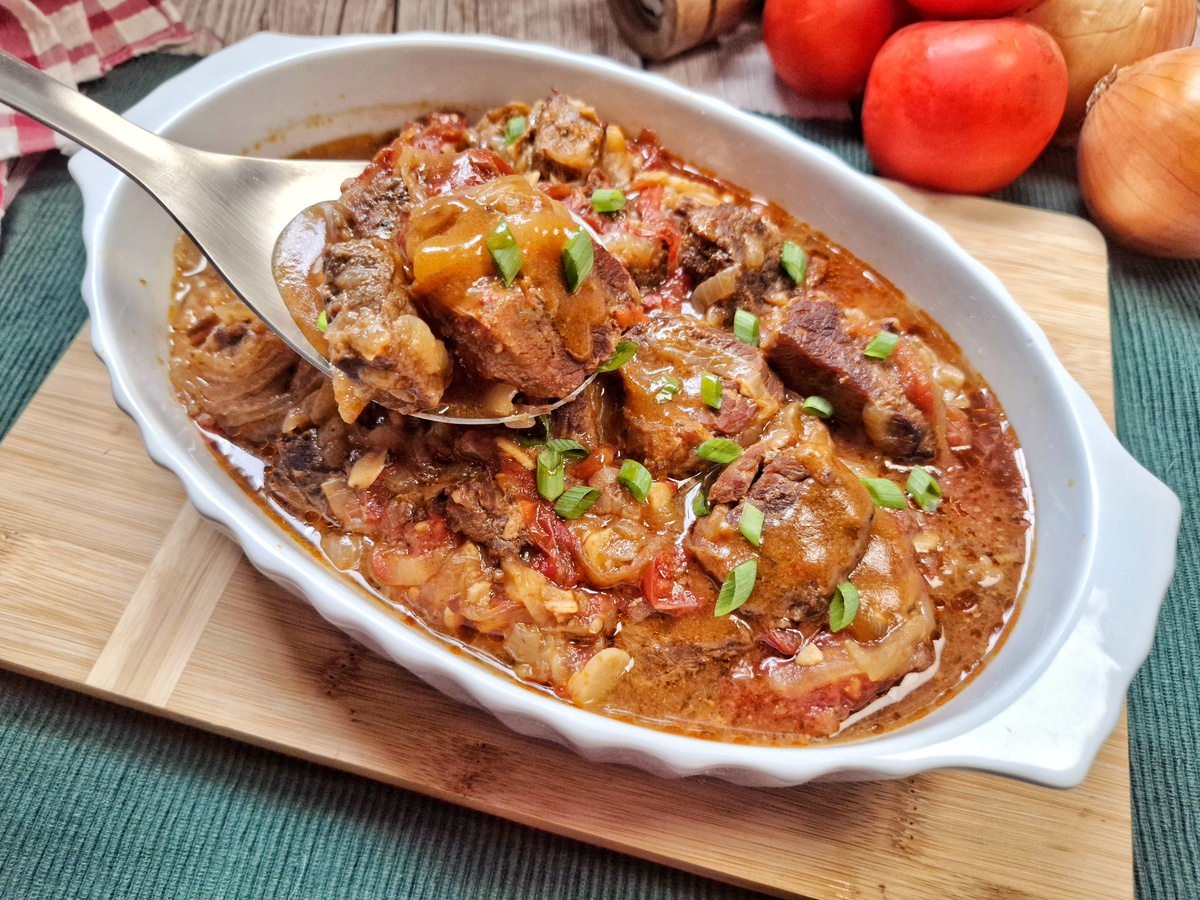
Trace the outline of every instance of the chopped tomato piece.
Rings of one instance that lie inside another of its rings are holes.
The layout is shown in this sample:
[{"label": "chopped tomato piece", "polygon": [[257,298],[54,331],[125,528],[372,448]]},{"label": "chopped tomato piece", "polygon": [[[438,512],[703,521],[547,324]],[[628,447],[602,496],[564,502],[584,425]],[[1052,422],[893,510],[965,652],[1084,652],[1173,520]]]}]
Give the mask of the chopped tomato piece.
[{"label": "chopped tomato piece", "polygon": [[532,567],[560,587],[568,588],[576,586],[583,580],[575,561],[575,555],[579,550],[577,538],[562,519],[555,514],[551,506],[545,503],[538,503],[533,517],[525,519],[531,540],[542,552],[531,561]]},{"label": "chopped tomato piece", "polygon": [[615,457],[615,448],[607,444],[602,444],[591,451],[588,457],[573,465],[568,467],[567,471],[573,477],[583,481],[588,481],[602,468],[612,462]]},{"label": "chopped tomato piece", "polygon": [[696,611],[702,607],[700,599],[693,593],[675,580],[678,572],[677,561],[662,556],[654,557],[646,568],[642,581],[642,588],[646,599],[655,610],[674,615],[680,615]]},{"label": "chopped tomato piece", "polygon": [[933,385],[929,372],[916,351],[905,339],[901,337],[890,356],[895,364],[905,396],[932,422],[937,418]]}]

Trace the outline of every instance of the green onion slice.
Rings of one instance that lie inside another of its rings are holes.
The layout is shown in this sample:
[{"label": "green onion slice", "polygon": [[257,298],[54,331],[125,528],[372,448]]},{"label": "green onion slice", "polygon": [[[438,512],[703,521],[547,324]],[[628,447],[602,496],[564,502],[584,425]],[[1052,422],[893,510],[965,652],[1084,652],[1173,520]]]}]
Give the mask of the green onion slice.
[{"label": "green onion slice", "polygon": [[598,189],[592,194],[591,203],[594,210],[598,212],[615,212],[621,210],[625,205],[626,199],[622,191],[615,189]]},{"label": "green onion slice", "polygon": [[899,336],[891,332],[881,331],[870,340],[864,351],[865,356],[885,361],[890,355],[898,343]]},{"label": "green onion slice", "polygon": [[743,506],[738,525],[739,531],[755,548],[761,546],[761,535],[764,522],[764,513],[757,507],[747,502]]},{"label": "green onion slice", "polygon": [[584,515],[600,497],[599,489],[578,485],[565,491],[558,499],[553,510],[560,516],[567,519],[577,519]]},{"label": "green onion slice", "polygon": [[748,599],[753,589],[757,574],[757,559],[751,559],[737,566],[731,570],[720,589],[714,613],[718,617],[727,615],[742,606]]},{"label": "green onion slice", "polygon": [[942,497],[942,491],[937,481],[924,467],[917,465],[911,471],[906,486],[909,493],[924,512],[931,513],[936,511]]},{"label": "green onion slice", "polygon": [[860,594],[853,584],[848,581],[840,584],[836,590],[830,604],[830,628],[832,632],[838,632],[849,626],[854,620],[859,610],[860,602]]},{"label": "green onion slice", "polygon": [[722,403],[722,385],[721,380],[717,375],[704,371],[701,376],[701,396],[704,403],[715,410],[720,410]]},{"label": "green onion slice", "polygon": [[565,472],[563,458],[558,452],[546,449],[538,455],[536,470],[536,483],[539,494],[547,500],[552,501],[562,495],[565,489]]},{"label": "green onion slice", "polygon": [[549,440],[550,437],[552,420],[550,414],[545,414],[537,416],[537,421],[543,428],[546,440]]},{"label": "green onion slice", "polygon": [[805,251],[798,245],[791,241],[785,241],[782,248],[781,263],[782,267],[794,283],[802,286],[805,281],[808,257]]},{"label": "green onion slice", "polygon": [[328,318],[326,310],[322,309],[316,321],[316,327],[320,332],[325,333],[328,327]]},{"label": "green onion slice", "polygon": [[611,358],[597,367],[597,372],[603,373],[617,369],[633,358],[637,351],[639,346],[636,342],[630,341],[621,341],[617,345]]},{"label": "green onion slice", "polygon": [[692,512],[697,517],[702,517],[708,515],[711,511],[711,506],[708,501],[707,490],[702,484],[697,489],[692,500]]},{"label": "green onion slice", "polygon": [[732,441],[722,438],[713,438],[703,442],[695,450],[697,456],[707,461],[722,464],[727,464],[735,460],[742,455],[742,448]]},{"label": "green onion slice", "polygon": [[640,463],[632,459],[625,459],[622,464],[618,473],[618,482],[624,486],[639,503],[645,503],[653,482],[653,478],[647,469]]},{"label": "green onion slice", "polygon": [[502,218],[486,238],[486,246],[506,287],[510,286],[523,265],[523,255],[506,221]]},{"label": "green onion slice", "polygon": [[591,454],[582,444],[572,439],[559,439],[551,439],[546,442],[547,451],[558,454],[563,459],[583,460]]},{"label": "green onion slice", "polygon": [[733,323],[734,336],[741,342],[754,346],[759,344],[760,333],[759,320],[755,315],[744,309],[738,309],[735,313]]},{"label": "green onion slice", "polygon": [[665,375],[652,381],[650,387],[651,391],[656,392],[654,396],[657,403],[665,403],[673,399],[682,388],[682,382],[679,378],[669,375]]},{"label": "green onion slice", "polygon": [[806,398],[802,403],[802,410],[807,413],[811,414],[823,419],[828,419],[833,415],[834,409],[832,403],[824,397],[814,395]]},{"label": "green onion slice", "polygon": [[867,489],[875,506],[896,509],[905,509],[908,505],[903,493],[896,483],[886,478],[863,478],[859,479]]},{"label": "green onion slice", "polygon": [[505,126],[505,138],[506,146],[510,146],[516,142],[526,131],[527,123],[526,117],[522,116],[515,116],[508,119]]},{"label": "green onion slice", "polygon": [[585,229],[580,228],[566,242],[562,251],[562,263],[569,293],[576,293],[591,270],[594,262],[594,247],[590,236]]}]

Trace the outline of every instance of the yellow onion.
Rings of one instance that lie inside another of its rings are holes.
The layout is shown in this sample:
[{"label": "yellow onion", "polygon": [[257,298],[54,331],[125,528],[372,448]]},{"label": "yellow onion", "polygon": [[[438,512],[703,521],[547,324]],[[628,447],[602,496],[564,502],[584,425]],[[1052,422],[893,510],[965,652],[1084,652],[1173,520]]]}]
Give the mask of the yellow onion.
[{"label": "yellow onion", "polygon": [[1091,100],[1078,147],[1079,178],[1084,200],[1097,223],[1116,239],[1144,253],[1162,257],[1200,258],[1200,46],[1161,53],[1121,70],[1099,83]]},{"label": "yellow onion", "polygon": [[1074,139],[1085,117],[1087,101],[1097,83],[1115,69],[1128,66],[1157,53],[1188,46],[1192,42],[1197,22],[1197,0],[1038,0],[1021,7],[1016,15],[1048,31],[1059,45],[1068,66],[1069,84],[1067,105],[1058,133],[1060,139]]}]

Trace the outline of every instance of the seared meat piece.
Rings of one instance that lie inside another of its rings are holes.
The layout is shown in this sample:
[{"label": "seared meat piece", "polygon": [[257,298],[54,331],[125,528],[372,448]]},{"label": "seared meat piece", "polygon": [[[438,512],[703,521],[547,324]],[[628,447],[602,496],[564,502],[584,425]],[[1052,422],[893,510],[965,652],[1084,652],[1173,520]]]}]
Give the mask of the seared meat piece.
[{"label": "seared meat piece", "polygon": [[717,617],[708,614],[699,616],[655,616],[639,622],[625,622],[615,639],[615,645],[627,651],[634,660],[634,665],[627,677],[636,682],[663,683],[690,676],[712,663],[742,655],[753,645],[753,636],[745,624],[732,617]]},{"label": "seared meat piece", "polygon": [[860,608],[851,626],[835,634],[820,631],[812,640],[809,660],[772,660],[758,670],[765,678],[747,678],[741,683],[747,692],[736,699],[749,714],[762,709],[782,717],[802,715],[807,732],[816,736],[834,734],[849,714],[892,686],[910,672],[926,669],[934,660],[931,638],[937,625],[933,606],[909,543],[892,512],[879,509],[872,522],[867,550],[848,577],[860,593]]},{"label": "seared meat piece", "polygon": [[511,501],[499,491],[491,473],[460,484],[450,491],[446,507],[446,517],[449,527],[482,545],[499,556],[514,556],[519,548],[515,541],[521,529],[522,518]]},{"label": "seared meat piece", "polygon": [[546,177],[558,177],[566,181],[583,178],[599,164],[604,138],[604,126],[590,107],[554,91],[550,97],[536,104],[528,116],[528,127],[532,137],[532,167]]},{"label": "seared meat piece", "polygon": [[[708,466],[693,453],[705,440],[718,436],[729,438],[746,447],[756,440],[783,400],[783,388],[756,348],[738,341],[734,336],[686,316],[651,320],[629,334],[640,345],[636,356],[618,370],[624,390],[624,453],[642,460],[656,477],[682,477]],[[701,398],[701,375],[706,372],[720,377],[723,391],[720,411],[707,406]],[[681,389],[671,397],[663,393],[670,377],[681,381]]]},{"label": "seared meat piece", "polygon": [[834,421],[848,424],[861,421],[869,439],[878,449],[896,459],[919,461],[931,460],[936,452],[936,434],[924,414],[906,397],[898,375],[890,362],[868,358],[862,353],[871,336],[851,333],[839,304],[821,294],[811,293],[792,302],[776,329],[769,331],[761,344],[768,360],[789,388],[803,395],[822,395],[834,405]]},{"label": "seared meat piece", "polygon": [[755,209],[735,204],[723,204],[719,206],[705,206],[689,204],[682,208],[683,225],[680,252],[680,263],[697,283],[713,276],[729,266],[738,265],[745,271],[760,269],[766,260],[768,251],[782,244],[782,238],[777,228],[765,220]]},{"label": "seared meat piece", "polygon": [[450,358],[444,347],[414,310],[402,285],[397,257],[387,242],[373,238],[348,240],[331,246],[325,254],[326,288],[329,292],[327,340],[330,360],[335,368],[333,383],[340,413],[345,421],[353,422],[368,402],[377,399],[400,411],[416,411],[438,403],[450,379]]},{"label": "seared meat piece", "polygon": [[680,250],[680,264],[696,285],[691,301],[709,320],[728,324],[736,308],[744,308],[758,314],[770,308],[766,298],[783,297],[795,286],[780,266],[783,238],[778,228],[763,217],[758,209],[732,204],[705,206],[692,204],[682,207],[682,240]]},{"label": "seared meat piece", "polygon": [[[686,539],[686,546],[716,581],[723,581],[733,567],[757,556],[758,570],[754,590],[743,609],[746,614],[767,617],[771,625],[823,618],[834,590],[859,562],[866,547],[874,510],[870,497],[857,476],[838,459],[826,431],[811,421],[795,442],[778,449],[768,437],[764,453],[753,447],[745,456],[764,460],[761,472],[739,500],[733,501],[734,486],[728,483],[718,496],[733,503],[717,503],[709,515],[697,519]],[[745,504],[752,503],[764,514],[760,548],[753,547],[737,530]]]},{"label": "seared meat piece", "polygon": [[[563,273],[563,244],[580,228],[564,207],[532,187],[522,176],[509,176],[437,196],[413,208],[402,239],[412,265],[414,299],[426,317],[449,342],[460,364],[474,377],[509,384],[531,398],[556,398],[572,393],[615,350],[622,323],[636,315],[638,292],[625,270],[598,244],[594,245],[595,266],[575,293],[569,293]],[[483,240],[504,218],[523,256],[521,271],[509,287],[502,282]]]},{"label": "seared meat piece", "polygon": [[617,410],[608,396],[609,391],[606,385],[600,381],[594,381],[574,400],[558,409],[553,416],[553,432],[555,437],[575,439],[591,450],[605,443],[616,443],[619,424],[615,419]]},{"label": "seared meat piece", "polygon": [[339,206],[350,234],[355,237],[390,237],[404,217],[404,210],[409,200],[409,195],[403,180],[390,172],[390,166],[384,167],[369,167],[363,176],[351,182],[342,195]]},{"label": "seared meat piece", "polygon": [[339,460],[330,461],[326,459],[318,439],[317,429],[310,428],[298,433],[281,435],[275,442],[274,462],[266,468],[264,475],[265,485],[294,509],[302,510],[310,507],[326,513],[327,505],[321,486],[327,481],[344,473]]}]

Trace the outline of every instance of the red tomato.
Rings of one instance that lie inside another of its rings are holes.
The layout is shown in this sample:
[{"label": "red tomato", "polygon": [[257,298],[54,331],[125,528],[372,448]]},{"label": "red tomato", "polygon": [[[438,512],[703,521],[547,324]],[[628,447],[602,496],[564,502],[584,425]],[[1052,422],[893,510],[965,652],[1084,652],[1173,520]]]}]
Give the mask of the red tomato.
[{"label": "red tomato", "polygon": [[899,0],[766,0],[763,15],[763,38],[775,72],[789,87],[806,97],[819,100],[848,101],[862,95],[873,58],[889,35],[907,20],[908,8]]},{"label": "red tomato", "polygon": [[1060,50],[1046,31],[1014,18],[957,22],[925,22],[906,27],[892,36],[878,53],[867,84],[862,116],[865,145],[879,174],[916,185],[954,192],[986,194],[1008,185],[1034,162],[1055,132],[1064,111],[1067,94],[1067,68]]},{"label": "red tomato", "polygon": [[909,0],[910,4],[926,16],[937,19],[958,19],[991,18],[1007,15],[1013,12],[1028,0]]}]

